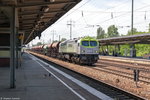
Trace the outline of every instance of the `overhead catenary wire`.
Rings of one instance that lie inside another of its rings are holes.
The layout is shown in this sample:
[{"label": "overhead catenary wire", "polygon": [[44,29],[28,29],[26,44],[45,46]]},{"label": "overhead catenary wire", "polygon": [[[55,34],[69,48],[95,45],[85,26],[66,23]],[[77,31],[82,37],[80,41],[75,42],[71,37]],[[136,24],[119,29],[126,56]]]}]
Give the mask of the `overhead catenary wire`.
[{"label": "overhead catenary wire", "polygon": [[[117,23],[121,21],[118,21],[121,17],[122,18],[128,16],[129,13],[130,15],[131,11],[98,11],[99,12],[95,11],[88,11],[87,9],[87,12],[90,13],[88,14],[92,16],[96,14],[93,13],[99,13],[99,15],[100,17],[100,14],[105,13],[111,13],[112,12],[113,14],[113,18],[110,19],[110,18],[98,23],[99,24],[101,25],[102,24],[113,20],[115,24],[119,24]],[[76,27],[79,28],[74,31],[80,31],[78,30],[84,29],[88,22],[89,24],[90,20],[88,20],[85,16],[86,10],[79,10],[79,9],[74,12],[78,11],[81,12],[82,12],[81,15],[80,19],[76,20],[75,21],[77,22],[81,19],[85,21],[83,22],[86,23],[82,25],[86,25],[81,28]],[[148,5],[145,6],[143,6],[138,8],[134,10],[134,12],[139,13],[144,13],[146,12],[146,14],[145,14],[146,18],[145,17],[143,18],[147,20],[147,18],[148,14],[147,13],[150,11],[146,9],[143,8],[147,8],[150,6]],[[120,13],[121,13],[120,15],[116,15]],[[84,6],[83,4],[82,8]],[[107,15],[106,19],[108,17]],[[117,19],[117,22],[116,20],[114,19]],[[79,23],[78,25],[80,26]],[[128,1],[130,0],[126,0]],[[97,24],[96,22],[95,24]],[[125,14],[122,14],[123,13]]]},{"label": "overhead catenary wire", "polygon": [[[85,17],[83,17],[84,21],[86,22],[86,26],[87,24],[87,22],[85,21]],[[77,30],[83,29],[84,28],[81,28]],[[112,8],[111,6],[110,10]],[[113,19],[113,14],[112,17]],[[128,1],[130,0],[126,0]],[[114,6],[113,8],[115,8]],[[116,5],[116,7],[117,7],[117,6]],[[78,18],[78,20],[79,20],[79,19]]]},{"label": "overhead catenary wire", "polygon": [[75,12],[79,9],[84,6],[92,0],[88,0],[88,1],[84,3],[76,9],[71,12],[62,18],[62,19],[55,23],[56,25],[58,23],[70,15]]},{"label": "overhead catenary wire", "polygon": [[[131,12],[130,10],[129,12],[125,13],[122,14],[114,17],[113,18],[117,18],[125,15],[128,13],[132,13]],[[112,19],[111,17],[111,19],[108,19],[102,22],[99,23],[102,23],[106,22]],[[144,7],[148,7],[146,6],[139,8],[134,11],[141,9],[146,8]],[[98,24],[98,23],[97,22],[97,24]]]},{"label": "overhead catenary wire", "polygon": [[[131,11],[97,11],[83,10],[79,10],[76,12],[82,12],[92,14],[97,13],[95,14],[99,14],[112,13],[131,13]],[[143,10],[139,11],[133,11],[136,12],[140,13],[141,12],[146,12],[144,11],[149,12],[150,12],[150,10]],[[150,5],[149,4],[149,6],[150,6]],[[139,7],[139,9],[140,9],[140,8]]]},{"label": "overhead catenary wire", "polygon": [[[123,11],[121,12],[125,12],[125,13],[118,16],[113,17],[115,18],[120,17],[128,13],[131,13],[131,11]],[[147,6],[141,7],[135,10],[139,10],[149,6],[150,5],[145,5]],[[112,19],[108,19],[102,22],[102,23],[106,22]],[[117,7],[116,5],[115,7],[113,7],[109,8],[109,9]],[[136,11],[139,12],[146,12],[144,11]],[[102,12],[105,13],[111,13],[109,12]],[[117,13],[122,13],[120,12],[114,12]],[[84,20],[85,22],[85,18],[84,16]],[[125,1],[127,2],[129,0]],[[78,18],[77,22],[79,20]],[[76,8],[75,10],[77,10]],[[83,11],[83,10],[82,9],[82,11]],[[86,22],[87,24],[87,21]]]},{"label": "overhead catenary wire", "polygon": [[89,0],[87,1],[80,6],[75,10],[74,10],[65,16],[54,24],[55,25],[60,22],[67,17],[78,10],[79,9],[89,3],[91,0]]},{"label": "overhead catenary wire", "polygon": [[[128,1],[130,0],[126,0],[125,2],[121,2],[120,4],[113,7],[111,7],[105,10],[106,11],[110,9],[115,8],[119,6],[123,5]],[[79,21],[79,19],[83,18],[81,17],[77,20],[75,21]],[[105,11],[101,11],[103,14],[104,12]],[[110,12],[106,12],[104,13],[109,13]],[[83,10],[82,10],[83,12],[85,11]],[[81,10],[76,10],[79,11]],[[99,13],[98,11],[97,13]],[[90,13],[89,15],[91,15]],[[85,19],[85,18],[84,17],[84,19]]]}]

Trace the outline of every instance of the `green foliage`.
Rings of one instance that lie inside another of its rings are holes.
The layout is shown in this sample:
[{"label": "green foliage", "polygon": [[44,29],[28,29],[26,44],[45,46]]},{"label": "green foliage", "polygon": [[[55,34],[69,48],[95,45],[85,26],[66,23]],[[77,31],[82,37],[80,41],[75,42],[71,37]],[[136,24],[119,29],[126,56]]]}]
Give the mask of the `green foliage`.
[{"label": "green foliage", "polygon": [[[150,44],[135,44],[136,52],[137,57],[142,57],[146,54],[150,54]],[[120,52],[122,56],[125,56],[125,49],[127,53],[127,56],[130,56],[130,45],[128,44],[126,45],[121,45]]]},{"label": "green foliage", "polygon": [[58,42],[58,40],[54,40],[53,43]]},{"label": "green foliage", "polygon": [[132,31],[130,30],[129,30],[127,35],[132,35],[137,34],[138,32],[136,28],[133,28],[133,34],[132,33]]},{"label": "green foliage", "polygon": [[[136,52],[137,56],[140,56],[141,57],[145,55],[145,54],[149,54],[150,52],[150,44],[135,44]],[[128,44],[126,45],[122,45],[120,50],[121,54],[121,55],[126,56],[124,55],[125,53],[125,48],[127,52],[127,56],[131,55],[130,54],[130,45]],[[133,28],[133,35],[141,34],[145,33],[149,33],[147,32],[138,32],[136,28]],[[132,35],[132,34],[131,30],[129,30],[127,35]],[[150,27],[149,30],[150,32]],[[150,25],[150,24],[149,23],[149,25]]]},{"label": "green foliage", "polygon": [[149,27],[148,32],[150,32],[150,24],[149,22]]},{"label": "green foliage", "polygon": [[36,44],[37,46],[42,45],[42,42],[39,42]]},{"label": "green foliage", "polygon": [[[135,44],[136,52],[137,56],[142,57],[146,54],[149,54],[150,52],[150,44]],[[120,50],[121,54],[121,55],[126,56],[124,55],[125,53],[125,48],[127,51],[127,56],[131,55],[130,54],[130,47],[129,49],[130,45],[128,44],[126,45],[122,45]],[[137,29],[134,28],[133,31],[134,34],[133,35],[137,34],[141,34],[146,33],[148,32],[138,32]],[[129,30],[127,35],[132,35],[131,31],[132,30]]]},{"label": "green foliage", "polygon": [[[142,57],[146,54],[150,54],[150,44],[135,44],[136,51],[137,57]],[[124,44],[126,45],[120,45],[120,52],[119,49],[116,49],[117,53],[120,53],[120,56],[130,56],[130,45],[128,44]],[[108,48],[109,55],[112,55],[114,50],[115,50],[115,46],[113,45],[109,45]],[[106,51],[107,47],[108,46],[102,46],[101,45],[100,50],[101,53]],[[128,55],[125,55],[125,51],[126,53]]]},{"label": "green foliage", "polygon": [[[136,28],[133,28],[133,35],[142,34],[147,33],[149,32],[138,32]],[[132,35],[131,29],[130,31],[129,29],[127,36]]]},{"label": "green foliage", "polygon": [[66,38],[63,38],[62,37],[61,42],[66,40]]},{"label": "green foliage", "polygon": [[[120,45],[120,52],[122,56],[130,56],[130,45],[128,44],[124,44],[126,45]],[[128,55],[125,55],[125,51],[127,54]]]},{"label": "green foliage", "polygon": [[150,44],[136,44],[135,46],[136,48],[137,56],[144,56],[146,54],[150,54]]},{"label": "green foliage", "polygon": [[112,25],[108,27],[108,30],[107,37],[118,37],[119,35],[118,29],[119,28],[115,27],[115,25]]},{"label": "green foliage", "polygon": [[[118,29],[114,26],[116,25],[112,25],[108,27],[108,31],[106,35],[101,27],[97,29],[97,38],[99,39],[107,37],[115,37],[119,36]],[[137,57],[142,57],[146,54],[150,54],[150,44],[135,44],[135,46]],[[120,51],[118,48],[117,51],[121,56],[130,56],[130,44],[126,44],[124,45],[120,45]],[[100,49],[100,53],[106,52],[107,49],[108,51],[110,56],[111,54],[112,56],[114,49],[115,51],[115,47],[114,45],[111,45],[107,46],[101,46]],[[133,29],[133,35],[141,34],[145,33],[149,33],[150,31],[150,25],[149,23],[149,28],[148,32],[140,32],[136,30],[138,29],[134,28]],[[132,35],[131,29],[130,31],[129,29],[127,36],[130,35]],[[127,55],[124,54],[126,53]],[[123,34],[122,36],[124,36]]]},{"label": "green foliage", "polygon": [[105,31],[101,28],[103,27],[99,27],[97,30],[97,39],[101,39],[105,38]]},{"label": "green foliage", "polygon": [[108,45],[110,46],[101,46],[100,49],[100,53],[102,53],[106,52],[106,49],[109,53],[109,55],[113,55],[112,54],[114,50],[115,49],[113,45]]}]

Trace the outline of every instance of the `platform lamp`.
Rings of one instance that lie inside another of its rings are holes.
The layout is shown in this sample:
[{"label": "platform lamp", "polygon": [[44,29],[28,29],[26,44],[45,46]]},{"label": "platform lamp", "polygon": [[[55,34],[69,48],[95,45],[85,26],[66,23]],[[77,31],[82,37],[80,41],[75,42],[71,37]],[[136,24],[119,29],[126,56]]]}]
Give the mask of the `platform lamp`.
[{"label": "platform lamp", "polygon": [[49,11],[49,6],[43,6],[42,9],[42,11],[47,12]]},{"label": "platform lamp", "polygon": [[44,17],[44,15],[42,15],[41,14],[40,19],[43,19]]},{"label": "platform lamp", "polygon": [[133,27],[134,21],[133,23],[134,19],[134,0],[132,0],[131,9],[132,13],[131,14],[131,30],[133,36]]},{"label": "platform lamp", "polygon": [[55,0],[50,0],[50,2],[55,2]]},{"label": "platform lamp", "polygon": [[55,2],[55,0],[45,0],[45,2]]}]

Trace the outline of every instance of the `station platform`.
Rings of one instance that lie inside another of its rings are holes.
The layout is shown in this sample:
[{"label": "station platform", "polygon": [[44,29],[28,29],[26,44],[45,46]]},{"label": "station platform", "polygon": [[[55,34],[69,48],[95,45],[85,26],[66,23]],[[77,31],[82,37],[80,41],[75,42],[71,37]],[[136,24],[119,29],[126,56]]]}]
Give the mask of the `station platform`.
[{"label": "station platform", "polygon": [[[51,75],[38,63],[36,61],[30,54],[26,53],[24,53],[22,57],[23,58],[22,63],[22,67],[20,67],[17,69],[16,70],[16,87],[15,89],[11,89],[9,88],[10,82],[10,76],[9,71],[10,73],[10,68],[8,67],[0,67],[0,100],[90,100],[92,99],[97,100],[101,100],[101,99],[88,92],[84,89],[74,83],[72,83],[68,80],[67,80],[61,75],[57,75],[64,81],[62,82],[52,75]],[[106,96],[106,97],[102,95],[102,99],[105,100],[111,100],[110,98]],[[50,70],[56,74],[52,69],[48,69]],[[67,84],[70,86],[68,87],[65,85],[63,84]]]}]

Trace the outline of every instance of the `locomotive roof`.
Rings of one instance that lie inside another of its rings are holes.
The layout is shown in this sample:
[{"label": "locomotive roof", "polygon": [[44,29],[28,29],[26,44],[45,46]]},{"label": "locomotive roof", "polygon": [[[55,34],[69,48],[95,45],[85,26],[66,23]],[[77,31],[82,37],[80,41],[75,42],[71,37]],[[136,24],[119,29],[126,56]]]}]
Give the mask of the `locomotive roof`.
[{"label": "locomotive roof", "polygon": [[60,43],[64,44],[62,43],[73,42],[77,42],[79,40],[83,41],[81,40],[88,40],[86,41],[93,40],[91,41],[96,41],[98,40],[92,37],[87,36],[85,37],[75,38],[71,40],[66,40]]},{"label": "locomotive roof", "polygon": [[84,37],[80,39],[83,40],[91,41],[90,40],[94,41],[92,40],[97,41],[95,38],[87,36],[88,37]]}]

